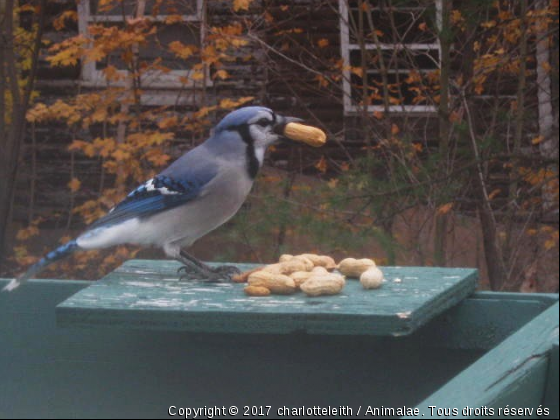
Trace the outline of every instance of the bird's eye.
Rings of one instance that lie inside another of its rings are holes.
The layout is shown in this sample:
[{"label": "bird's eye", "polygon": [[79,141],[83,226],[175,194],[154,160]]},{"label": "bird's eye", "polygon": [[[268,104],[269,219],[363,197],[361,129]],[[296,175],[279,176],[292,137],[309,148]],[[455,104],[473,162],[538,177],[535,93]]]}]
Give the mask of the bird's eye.
[{"label": "bird's eye", "polygon": [[269,120],[265,118],[261,118],[261,119],[257,121],[257,124],[263,127],[265,127],[270,124],[270,122]]}]

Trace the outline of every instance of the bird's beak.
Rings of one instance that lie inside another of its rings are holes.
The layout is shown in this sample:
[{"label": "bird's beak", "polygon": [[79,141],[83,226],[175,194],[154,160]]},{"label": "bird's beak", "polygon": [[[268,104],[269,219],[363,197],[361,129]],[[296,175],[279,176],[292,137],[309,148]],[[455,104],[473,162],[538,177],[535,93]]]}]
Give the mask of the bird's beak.
[{"label": "bird's beak", "polygon": [[286,117],[278,115],[277,116],[277,120],[275,125],[273,128],[274,132],[279,135],[284,136],[284,130],[287,124],[292,123],[298,123],[303,121],[302,119],[294,117]]}]

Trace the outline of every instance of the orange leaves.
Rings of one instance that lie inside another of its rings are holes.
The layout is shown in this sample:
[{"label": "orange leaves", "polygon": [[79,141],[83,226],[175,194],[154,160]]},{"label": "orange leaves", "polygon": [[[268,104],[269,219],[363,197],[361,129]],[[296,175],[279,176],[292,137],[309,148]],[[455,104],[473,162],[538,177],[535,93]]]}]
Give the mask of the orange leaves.
[{"label": "orange leaves", "polygon": [[[102,82],[91,88],[83,89],[79,94],[51,103],[38,103],[27,112],[27,121],[34,123],[58,121],[67,126],[61,128],[75,136],[67,150],[73,154],[82,154],[99,162],[106,177],[101,183],[103,189],[99,197],[79,204],[73,211],[78,214],[88,223],[98,218],[122,198],[128,189],[143,180],[148,179],[184,150],[187,142],[181,141],[181,148],[170,147],[169,141],[174,138],[175,129],[181,133],[182,140],[188,139],[188,145],[199,142],[217,116],[253,101],[253,96],[237,97],[213,96],[200,95],[200,87],[210,75],[215,83],[231,78],[225,63],[250,60],[253,49],[241,50],[250,42],[246,34],[248,21],[234,20],[222,26],[205,28],[204,45],[192,41],[191,33],[196,34],[198,23],[187,22],[181,14],[184,10],[170,10],[168,2],[157,0],[146,16],[119,18],[112,10],[120,12],[121,0],[100,0],[97,4],[99,12],[111,10],[111,14],[117,21],[90,20],[84,33],[57,43],[48,49],[48,59],[51,66],[75,66],[85,63],[103,61],[103,66],[97,65],[93,80]],[[67,188],[73,193],[80,191],[96,196],[99,185],[81,172],[68,181]],[[67,11],[56,18],[53,24],[57,30],[64,30],[64,26],[76,18],[76,11]],[[249,10],[255,0],[236,0],[230,3],[235,11]],[[27,239],[38,233],[35,225],[18,234],[20,239]],[[145,54],[146,48],[163,51],[164,60],[160,57],[153,60],[150,54]],[[167,105],[154,109],[152,99],[161,94]],[[182,106],[188,101],[188,111],[179,113],[174,106]],[[162,32],[169,29],[170,24],[185,30]],[[31,257],[22,250],[20,254],[21,260]],[[167,89],[167,81],[178,90]],[[293,33],[302,33],[302,28],[294,28]],[[326,40],[320,40],[319,45],[327,46]],[[116,264],[115,260],[111,258],[105,263]],[[194,100],[184,99],[186,95],[192,95]],[[85,263],[92,255],[79,260]],[[171,96],[177,92],[177,101]],[[196,85],[196,92],[189,89]],[[76,199],[82,200],[82,193]],[[94,255],[100,260],[102,255]]]},{"label": "orange leaves", "polygon": [[199,51],[198,47],[194,45],[186,45],[181,42],[177,40],[169,43],[168,47],[170,51],[174,53],[178,57],[183,59],[187,59]]},{"label": "orange leaves", "polygon": [[164,22],[169,25],[170,25],[183,22],[183,18],[181,15],[177,14],[166,15]]},{"label": "orange leaves", "polygon": [[27,111],[26,118],[28,122],[37,122],[43,120],[48,113],[49,111],[47,107],[44,103],[38,103],[32,108],[31,108]]},{"label": "orange leaves", "polygon": [[19,230],[16,235],[16,239],[20,241],[23,241],[28,239],[39,234],[39,230],[38,226],[44,219],[41,217],[37,217],[25,228]]},{"label": "orange leaves", "polygon": [[174,128],[178,125],[178,117],[175,115],[171,116],[160,119],[157,123],[158,127],[163,130]]},{"label": "orange leaves", "polygon": [[68,184],[68,186],[71,192],[74,193],[78,191],[81,185],[81,182],[75,176]]},{"label": "orange leaves", "polygon": [[214,74],[214,79],[220,79],[224,80],[228,78],[229,78],[229,74],[226,70],[220,69],[221,70],[217,70]]},{"label": "orange leaves", "polygon": [[324,38],[322,38],[317,41],[317,46],[320,48],[324,48],[328,46],[329,44],[329,43],[328,39]]},{"label": "orange leaves", "polygon": [[553,170],[545,168],[532,169],[530,168],[520,167],[518,170],[524,181],[528,183],[533,186],[546,184],[550,181],[556,181],[558,175]]},{"label": "orange leaves", "polygon": [[483,28],[488,29],[495,27],[497,24],[495,20],[491,20],[489,21],[483,22],[479,25]]},{"label": "orange leaves", "polygon": [[541,65],[541,67],[546,71],[544,72],[550,73],[553,69],[549,61],[543,61]]},{"label": "orange leaves", "polygon": [[559,240],[549,239],[544,242],[544,247],[547,251],[552,249],[556,246],[557,246],[558,241]]},{"label": "orange leaves", "polygon": [[52,66],[68,66],[77,65],[79,61],[83,56],[86,51],[84,47],[88,43],[84,36],[80,34],[74,37],[65,40],[49,48],[49,52],[52,54],[46,58]]},{"label": "orange leaves", "polygon": [[322,74],[318,74],[314,76],[314,79],[317,80],[319,87],[324,88],[324,87],[328,87],[329,83],[329,79],[327,78]]},{"label": "orange leaves", "polygon": [[233,10],[236,12],[238,12],[242,10],[248,10],[253,0],[233,0]]},{"label": "orange leaves", "polygon": [[163,144],[164,142],[173,138],[174,134],[170,132],[150,131],[143,131],[141,132],[132,133],[127,136],[127,142],[134,146],[136,148],[144,148]]},{"label": "orange leaves", "polygon": [[331,178],[327,183],[327,184],[330,189],[334,189],[338,186],[339,180],[340,179],[335,178]]},{"label": "orange leaves", "polygon": [[544,136],[540,135],[532,139],[531,142],[534,145],[538,145],[544,140]]},{"label": "orange leaves", "polygon": [[236,100],[234,100],[227,98],[220,101],[219,106],[221,109],[225,109],[227,110],[236,108],[246,104],[246,103],[251,101],[255,98],[251,96],[246,96],[248,97],[242,97]]},{"label": "orange leaves", "polygon": [[321,156],[321,159],[314,165],[316,169],[317,169],[322,173],[326,173],[328,166],[325,156]]},{"label": "orange leaves", "polygon": [[43,103],[38,103],[32,108],[28,110],[26,117],[29,122],[42,122],[52,120],[67,120],[69,125],[76,123],[80,120],[80,115],[76,108],[69,104],[61,100],[57,100],[54,104],[47,106]]},{"label": "orange leaves", "polygon": [[117,163],[125,161],[131,158],[132,155],[131,152],[121,147],[113,152],[111,155],[112,159],[114,159]]},{"label": "orange leaves", "polygon": [[351,67],[350,72],[360,77],[363,77],[363,68],[361,67]]},{"label": "orange leaves", "polygon": [[14,250],[14,259],[20,266],[25,267],[29,266],[34,263],[38,261],[41,257],[30,255],[28,250],[26,246],[22,245],[18,246],[15,246],[13,252]]},{"label": "orange leaves", "polygon": [[408,73],[408,77],[404,81],[408,84],[421,83],[422,81],[422,77],[420,73],[417,70],[413,69]]},{"label": "orange leaves", "polygon": [[[213,55],[217,55],[226,51],[231,48],[239,48],[248,44],[248,40],[244,38],[244,28],[242,24],[236,21],[235,23],[220,27],[212,27],[211,32],[206,39],[211,43],[204,50],[206,55],[212,58]],[[204,58],[204,62],[208,62],[208,58]],[[221,56],[222,60],[227,56]]]},{"label": "orange leaves", "polygon": [[80,150],[87,156],[92,158],[95,154],[95,150],[92,144],[89,143],[84,141],[78,140],[74,140],[68,148],[69,151],[73,151]]},{"label": "orange leaves", "polygon": [[438,207],[437,212],[438,215],[442,215],[446,214],[452,210],[454,203],[452,202],[441,205],[441,206]]},{"label": "orange leaves", "polygon": [[451,11],[450,16],[451,23],[456,26],[458,26],[462,29],[464,28],[465,20],[460,11],[455,9]]},{"label": "orange leaves", "polygon": [[117,81],[125,79],[125,75],[112,65],[108,65],[108,66],[101,70],[106,78],[107,81]]},{"label": "orange leaves", "polygon": [[463,117],[462,112],[455,110],[449,114],[449,121],[454,123],[458,123],[461,122]]},{"label": "orange leaves", "polygon": [[171,156],[163,152],[162,148],[155,148],[147,151],[142,157],[156,167],[161,167],[167,164],[171,160]]},{"label": "orange leaves", "polygon": [[68,20],[76,22],[78,17],[76,11],[74,10],[66,10],[58,16],[53,20],[53,27],[58,31],[64,29],[66,24],[66,20]]},{"label": "orange leaves", "polygon": [[89,25],[88,30],[92,38],[92,44],[90,48],[83,51],[83,58],[87,61],[98,61],[117,51],[126,64],[130,64],[133,59],[132,49],[140,45],[145,45],[151,35],[155,34],[157,29],[155,25],[151,25],[145,18],[140,19],[129,20],[123,29],[117,26],[107,26],[99,24],[93,24]]},{"label": "orange leaves", "polygon": [[492,200],[501,193],[502,190],[500,188],[496,188],[488,195],[488,199],[491,201]]},{"label": "orange leaves", "polygon": [[189,76],[191,80],[196,81],[202,81],[205,77],[205,73],[201,70],[194,70]]}]

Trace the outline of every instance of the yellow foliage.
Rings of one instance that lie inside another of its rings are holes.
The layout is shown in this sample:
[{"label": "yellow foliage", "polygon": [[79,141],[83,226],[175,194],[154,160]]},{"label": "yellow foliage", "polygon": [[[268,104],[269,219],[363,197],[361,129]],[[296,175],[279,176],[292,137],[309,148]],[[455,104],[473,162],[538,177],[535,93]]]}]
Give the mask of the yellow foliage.
[{"label": "yellow foliage", "polygon": [[22,241],[30,238],[39,234],[39,230],[37,226],[34,224],[32,224],[27,227],[18,231],[16,235],[16,239]]},{"label": "yellow foliage", "polygon": [[161,118],[163,119],[159,120],[157,124],[160,129],[167,129],[176,127],[178,123],[178,117],[176,116],[170,116],[172,117]]},{"label": "yellow foliage", "polygon": [[454,204],[455,203],[451,202],[442,205],[438,207],[437,212],[438,215],[443,215],[447,213],[453,208]]},{"label": "yellow foliage", "polygon": [[243,105],[248,102],[254,99],[254,97],[243,97],[236,100],[234,100],[227,98],[220,101],[219,106],[222,109],[233,109]]},{"label": "yellow foliage", "polygon": [[65,40],[50,47],[49,52],[52,54],[46,58],[52,66],[67,66],[76,65],[82,57],[85,51],[84,47],[87,43],[87,39],[81,34]]},{"label": "yellow foliage", "polygon": [[237,12],[243,10],[248,10],[253,0],[233,0],[233,10]]},{"label": "yellow foliage", "polygon": [[59,31],[65,28],[66,20],[68,20],[76,22],[78,18],[77,13],[75,10],[66,10],[58,16],[53,20],[53,25],[56,30]]},{"label": "yellow foliage", "polygon": [[183,59],[187,59],[193,55],[198,52],[198,47],[194,45],[186,45],[179,41],[174,41],[169,43],[168,47],[170,51],[177,55],[178,57]]},{"label": "yellow foliage", "polygon": [[[185,60],[188,64],[188,77],[178,76],[177,81],[186,85],[196,81],[200,85],[205,79],[210,65],[214,70],[213,79],[219,81],[231,77],[222,64],[238,60],[240,48],[248,45],[246,22],[237,22],[207,29],[204,47],[184,44],[178,40],[163,44],[157,33],[166,25],[177,24],[184,20],[178,11],[171,11],[161,23],[156,24],[152,16],[128,19],[121,25],[93,22],[88,25],[87,35],[80,34],[53,44],[48,49],[47,59],[51,66],[75,66],[85,62],[94,62],[117,56],[127,70],[110,63],[104,66],[102,72],[107,84],[95,90],[85,90],[79,94],[50,104],[37,103],[27,111],[26,120],[33,123],[56,121],[65,124],[76,137],[67,148],[71,153],[81,153],[90,158],[97,158],[112,182],[103,187],[100,197],[79,203],[71,210],[88,224],[102,216],[125,196],[127,191],[157,173],[157,169],[168,164],[179,152],[167,144],[175,135],[169,130],[189,130],[195,139],[208,131],[214,112],[235,109],[254,100],[252,96],[237,98],[221,98],[213,103],[193,103],[194,111],[180,117],[172,113],[170,107],[142,109],[139,102],[145,86],[143,76],[150,72],[170,75],[172,69],[164,65],[161,58],[149,62],[137,57],[136,51],[153,42],[160,43],[160,47],[170,51],[177,60]],[[80,253],[62,265],[72,273],[78,268],[91,268],[90,276],[95,276],[94,270],[105,270],[134,255],[137,251],[120,247],[108,256],[100,252]],[[61,31],[69,21],[76,19],[76,12],[68,11],[59,15],[52,24]],[[27,241],[38,233],[38,221],[17,233],[18,240]],[[37,259],[23,247],[16,251],[16,261],[21,264],[27,264]],[[120,0],[99,0],[97,10],[112,10]],[[237,0],[232,4],[236,11],[248,10],[253,0]],[[74,193],[81,188],[81,181],[74,176],[67,186]],[[29,70],[31,61],[26,55],[21,64],[21,68]],[[32,43],[34,36],[21,33],[19,37]],[[84,128],[99,137],[82,137]],[[241,59],[247,60],[250,55],[249,50]],[[301,28],[296,28],[292,33],[302,33]],[[153,8],[159,7],[159,0]]]},{"label": "yellow foliage", "polygon": [[81,183],[75,176],[68,184],[68,186],[70,189],[72,193],[78,191],[81,185]]},{"label": "yellow foliage", "polygon": [[228,72],[222,69],[221,69],[217,71],[216,71],[214,75],[215,80],[216,79],[218,78],[223,80],[229,78],[229,76]]}]

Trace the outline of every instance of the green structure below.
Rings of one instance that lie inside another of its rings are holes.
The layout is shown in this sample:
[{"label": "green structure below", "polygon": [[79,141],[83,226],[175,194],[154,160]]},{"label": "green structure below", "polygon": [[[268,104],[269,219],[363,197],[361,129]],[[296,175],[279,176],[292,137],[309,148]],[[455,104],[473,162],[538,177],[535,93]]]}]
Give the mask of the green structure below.
[{"label": "green structure below", "polygon": [[[178,314],[159,319],[156,315],[168,310],[167,304],[140,307],[138,311],[152,315],[158,322],[134,323],[126,317],[115,325],[108,325],[109,318],[81,315],[81,319],[61,318],[68,302],[110,282],[110,277],[99,283],[79,281],[33,280],[12,293],[0,293],[0,418],[169,418],[172,413],[184,418],[190,408],[190,419],[198,409],[198,417],[231,418],[351,418],[396,417],[407,413],[419,418],[452,418],[458,416],[469,418],[512,416],[505,414],[504,408],[525,409],[523,418],[558,418],[558,295],[474,292],[436,315],[418,312],[419,327],[407,334],[378,335],[354,329],[342,335],[334,314],[332,320],[337,328],[323,333],[317,325],[328,324],[320,309],[313,315],[314,306],[327,308],[328,299],[318,298],[302,316],[318,322],[303,323],[309,329],[295,328],[288,314],[273,315],[288,320],[275,331],[266,330],[269,321],[247,327],[246,332],[227,331],[223,314],[221,324],[202,320],[197,331],[184,330],[185,325],[170,323]],[[132,262],[110,275],[124,281],[146,285],[141,276],[125,273],[143,263],[151,282],[174,285],[184,291],[208,287],[207,291],[196,295],[214,299],[211,290],[223,288],[195,283],[178,285],[169,262]],[[152,300],[151,288],[138,286],[133,295],[122,295],[124,309],[140,298]],[[230,286],[228,292],[246,302],[240,285]],[[425,300],[428,306],[445,306],[436,298],[446,292]],[[267,300],[254,299],[266,314]],[[347,299],[361,291],[350,286]],[[96,301],[91,306],[120,303]],[[249,315],[258,319],[259,313],[255,307]],[[233,315],[241,304],[224,312]],[[396,287],[406,282],[404,274],[399,282],[393,282]],[[240,320],[227,324],[242,328]],[[0,288],[10,280],[0,279]],[[216,329],[202,332],[203,326]],[[366,321],[360,326],[372,328]],[[235,416],[227,409],[238,410]]]},{"label": "green structure below", "polygon": [[[200,281],[178,281],[178,263],[171,261],[132,260],[99,281],[57,306],[57,319],[61,326],[79,325],[86,326],[128,327],[147,329],[180,330],[195,332],[278,333],[304,332],[313,334],[396,335],[410,334],[437,315],[460,302],[474,292],[478,274],[476,270],[463,268],[388,267],[382,267],[385,277],[383,287],[375,290],[365,290],[357,279],[348,279],[341,294],[333,296],[309,297],[302,293],[287,296],[249,297],[244,294],[244,285],[233,283],[215,283]],[[242,264],[238,267],[244,271],[254,266]]]}]

